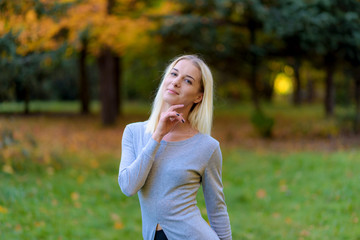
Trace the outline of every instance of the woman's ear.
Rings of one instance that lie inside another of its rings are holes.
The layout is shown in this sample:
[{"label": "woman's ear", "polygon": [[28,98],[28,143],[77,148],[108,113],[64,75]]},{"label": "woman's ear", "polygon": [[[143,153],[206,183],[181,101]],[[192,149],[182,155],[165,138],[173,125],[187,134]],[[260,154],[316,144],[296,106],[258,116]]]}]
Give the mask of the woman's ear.
[{"label": "woman's ear", "polygon": [[196,98],[194,101],[194,103],[200,103],[201,102],[203,97],[203,93],[200,93]]}]

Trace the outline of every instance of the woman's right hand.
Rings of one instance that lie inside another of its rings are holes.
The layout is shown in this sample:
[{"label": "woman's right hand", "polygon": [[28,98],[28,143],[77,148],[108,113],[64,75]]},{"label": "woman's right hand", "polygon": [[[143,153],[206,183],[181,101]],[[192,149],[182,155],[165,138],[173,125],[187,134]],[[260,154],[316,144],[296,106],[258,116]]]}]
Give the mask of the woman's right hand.
[{"label": "woman's right hand", "polygon": [[162,113],[161,114],[158,124],[152,136],[152,138],[158,142],[160,142],[164,136],[168,133],[180,122],[185,123],[185,119],[176,111],[174,110],[176,109],[184,107],[184,106],[185,105],[181,104],[179,105],[175,105],[171,106],[168,110]]}]

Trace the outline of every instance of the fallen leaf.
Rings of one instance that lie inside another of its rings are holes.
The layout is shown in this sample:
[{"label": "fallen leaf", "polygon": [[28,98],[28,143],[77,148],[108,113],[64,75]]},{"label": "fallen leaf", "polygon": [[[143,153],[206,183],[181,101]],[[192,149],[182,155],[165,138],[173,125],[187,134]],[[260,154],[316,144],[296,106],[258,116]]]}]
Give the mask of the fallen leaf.
[{"label": "fallen leaf", "polygon": [[37,227],[41,227],[45,226],[45,222],[44,221],[40,221],[38,222],[34,222],[34,226]]},{"label": "fallen leaf", "polygon": [[79,193],[75,192],[72,192],[71,195],[71,199],[74,201],[78,201],[80,197]]},{"label": "fallen leaf", "polygon": [[267,195],[266,191],[263,189],[259,189],[256,194],[257,198],[262,199],[266,197]]},{"label": "fallen leaf", "polygon": [[310,235],[310,232],[307,230],[305,229],[300,232],[300,236],[306,237]]},{"label": "fallen leaf", "polygon": [[292,223],[292,219],[289,217],[288,216],[285,220],[286,225],[287,224],[291,224]]},{"label": "fallen leaf", "polygon": [[81,184],[84,182],[84,176],[81,175],[77,177],[77,181],[80,185]]},{"label": "fallen leaf", "polygon": [[55,199],[52,200],[52,205],[55,206],[59,205],[58,204],[58,201]]},{"label": "fallen leaf", "polygon": [[19,224],[18,223],[15,227],[15,231],[21,231],[22,229],[21,225]]},{"label": "fallen leaf", "polygon": [[111,213],[111,219],[114,221],[119,221],[120,219],[120,218],[117,214],[113,213]]},{"label": "fallen leaf", "polygon": [[8,209],[0,205],[0,213],[6,214],[8,211]]},{"label": "fallen leaf", "polygon": [[114,223],[114,227],[113,225],[114,229],[115,229],[119,230],[124,228],[124,226],[122,222],[118,221],[117,221],[115,222]]}]

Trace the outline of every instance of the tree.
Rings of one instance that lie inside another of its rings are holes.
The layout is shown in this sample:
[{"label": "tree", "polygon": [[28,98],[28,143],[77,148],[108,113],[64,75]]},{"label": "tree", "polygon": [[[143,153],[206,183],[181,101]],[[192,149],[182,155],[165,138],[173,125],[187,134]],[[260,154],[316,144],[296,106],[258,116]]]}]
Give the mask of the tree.
[{"label": "tree", "polygon": [[265,37],[262,33],[262,28],[263,22],[266,18],[266,5],[260,1],[235,0],[231,1],[212,1],[198,1],[194,3],[191,1],[178,1],[181,6],[177,14],[168,15],[164,18],[162,27],[159,32],[164,42],[171,42],[177,45],[177,47],[186,52],[198,52],[207,57],[209,63],[220,71],[233,76],[237,81],[241,79],[246,79],[250,89],[252,102],[256,110],[260,110],[259,97],[259,90],[260,80],[258,71],[266,54],[266,48],[263,46]]},{"label": "tree", "polygon": [[57,12],[65,8],[65,5],[54,3],[45,3],[36,0],[32,1],[2,1],[0,5],[0,31],[1,39],[3,44],[2,53],[3,57],[2,66],[7,68],[3,72],[9,73],[7,82],[12,82],[20,92],[17,97],[25,102],[24,112],[29,114],[29,104],[31,92],[35,89],[36,82],[45,74],[45,69],[51,61],[48,60],[57,55],[57,50],[61,48],[61,43],[57,42],[54,36],[58,29],[56,22]]},{"label": "tree", "polygon": [[[84,69],[87,54],[91,54],[97,58],[100,76],[100,96],[102,121],[104,125],[110,125],[114,123],[119,112],[121,112],[120,79],[122,74],[121,65],[121,57],[125,52],[129,48],[134,44],[139,45],[144,44],[147,40],[147,31],[151,29],[153,25],[144,14],[150,10],[150,5],[147,1],[107,0],[84,0],[72,6],[62,18],[60,26],[68,32],[68,40],[75,49],[80,52],[79,64],[82,70],[80,70],[82,82],[86,82],[86,73]],[[83,84],[84,100],[83,98],[84,106],[86,101],[85,84]]]}]

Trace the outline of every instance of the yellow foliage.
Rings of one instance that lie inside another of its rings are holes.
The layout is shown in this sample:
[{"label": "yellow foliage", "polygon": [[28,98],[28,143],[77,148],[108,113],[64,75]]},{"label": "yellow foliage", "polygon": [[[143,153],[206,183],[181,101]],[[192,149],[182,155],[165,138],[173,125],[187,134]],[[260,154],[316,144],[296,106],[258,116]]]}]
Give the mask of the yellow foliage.
[{"label": "yellow foliage", "polygon": [[148,12],[148,14],[153,15],[168,15],[172,13],[174,13],[180,10],[181,8],[181,4],[178,3],[173,1],[163,1],[159,7],[151,9]]},{"label": "yellow foliage", "polygon": [[37,15],[34,9],[30,9],[26,14],[25,18],[26,22],[35,22],[37,18]]},{"label": "yellow foliage", "polygon": [[[144,15],[158,14],[167,14],[178,9],[178,5],[174,3],[166,1],[159,6],[153,9],[146,9],[146,5],[141,2],[130,0],[119,0],[114,11],[114,15],[107,14],[107,0],[86,0],[82,1],[68,0],[58,0],[57,3],[72,3],[71,7],[61,16],[59,21],[56,21],[52,18],[48,16],[37,15],[34,7],[34,3],[30,1],[20,5],[20,11],[24,14],[15,14],[15,11],[10,8],[7,12],[0,16],[0,35],[10,31],[19,34],[18,39],[20,44],[17,50],[18,54],[25,55],[29,52],[43,50],[55,50],[61,42],[53,38],[62,28],[68,30],[67,40],[77,49],[80,45],[79,36],[87,28],[90,40],[89,51],[93,54],[98,54],[104,45],[109,47],[119,55],[123,54],[126,48],[134,46],[144,46],[150,40],[148,36],[147,31],[154,28],[155,24],[147,19]],[[41,3],[50,8],[55,4],[52,0],[41,0]],[[11,7],[15,9],[15,5]]]},{"label": "yellow foliage", "polygon": [[1,19],[0,20],[0,35],[3,35],[5,32],[5,21]]}]

